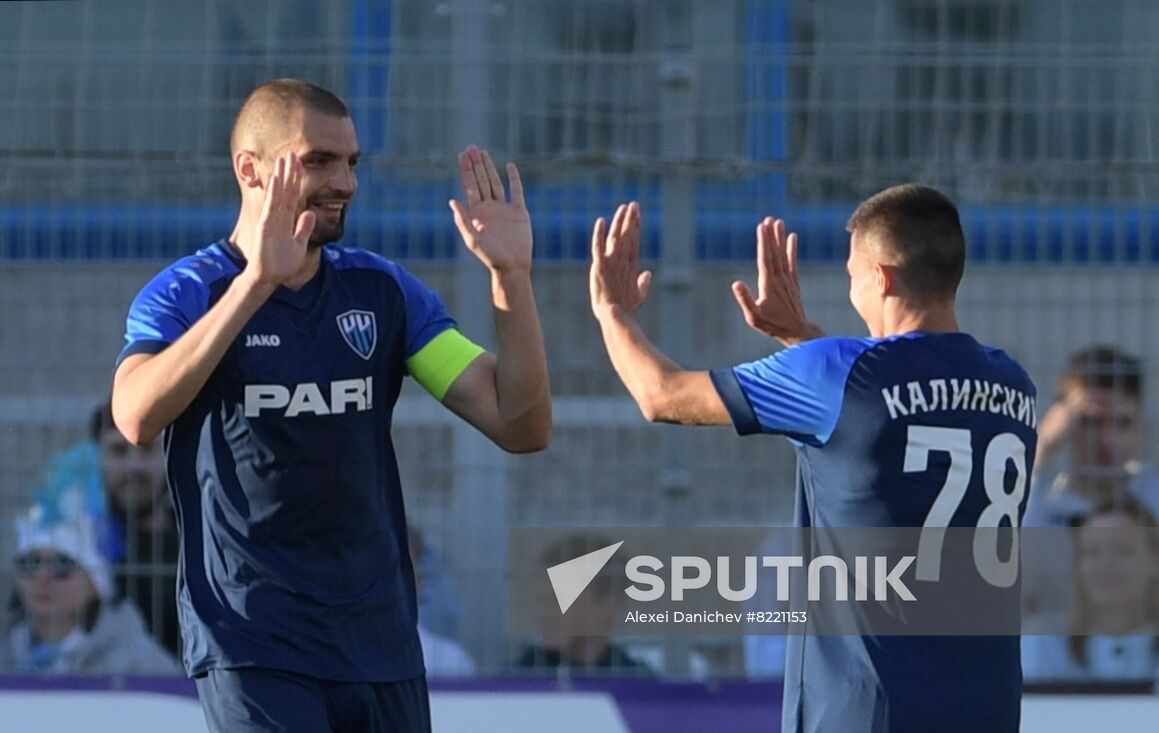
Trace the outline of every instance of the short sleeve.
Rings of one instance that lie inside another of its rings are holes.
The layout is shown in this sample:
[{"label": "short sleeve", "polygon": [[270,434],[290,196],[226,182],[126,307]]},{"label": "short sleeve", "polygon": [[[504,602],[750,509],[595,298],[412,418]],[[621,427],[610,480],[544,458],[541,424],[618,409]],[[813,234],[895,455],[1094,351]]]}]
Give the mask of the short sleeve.
[{"label": "short sleeve", "polygon": [[810,341],[781,351],[760,360],[710,372],[711,378],[727,409],[738,432],[742,434],[763,433],[783,434],[802,443],[821,446],[830,438],[840,415],[846,383],[854,362],[871,345],[873,341],[843,338],[825,338]]},{"label": "short sleeve", "polygon": [[407,359],[413,357],[438,335],[447,330],[456,328],[457,324],[449,314],[440,296],[418,278],[401,267],[395,267],[395,276],[404,297],[407,320]]},{"label": "short sleeve", "polygon": [[208,288],[203,280],[182,274],[178,265],[161,272],[146,285],[133,301],[126,322],[125,345],[117,360],[118,365],[128,356],[139,353],[156,354],[178,339],[207,312],[209,299]]},{"label": "short sleeve", "polygon": [[484,349],[463,336],[437,293],[412,274],[398,266],[397,277],[405,298],[407,317],[407,346],[406,361],[407,371],[436,399],[442,400],[456,379],[483,353]]}]

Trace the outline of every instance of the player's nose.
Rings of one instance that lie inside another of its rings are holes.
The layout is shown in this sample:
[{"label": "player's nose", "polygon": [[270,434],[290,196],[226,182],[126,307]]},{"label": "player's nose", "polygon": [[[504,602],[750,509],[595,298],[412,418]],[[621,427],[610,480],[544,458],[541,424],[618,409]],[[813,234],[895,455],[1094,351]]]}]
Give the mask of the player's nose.
[{"label": "player's nose", "polygon": [[334,175],[330,182],[330,186],[337,192],[349,197],[354,195],[358,187],[357,175],[352,167],[347,166],[341,166],[339,171]]}]

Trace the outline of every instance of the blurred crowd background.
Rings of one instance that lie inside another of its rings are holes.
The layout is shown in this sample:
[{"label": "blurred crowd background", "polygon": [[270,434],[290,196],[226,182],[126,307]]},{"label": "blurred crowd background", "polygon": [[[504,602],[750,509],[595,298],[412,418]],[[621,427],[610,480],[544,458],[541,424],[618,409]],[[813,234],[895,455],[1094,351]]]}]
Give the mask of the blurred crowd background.
[{"label": "blurred crowd background", "polygon": [[960,307],[963,328],[1018,358],[1039,385],[1040,456],[1027,524],[1071,528],[1068,557],[1029,558],[1049,581],[1027,592],[1028,620],[1058,618],[1070,634],[1026,637],[1027,676],[1039,680],[1154,680],[1156,666],[1155,531],[1159,481],[1147,466],[1155,450],[1159,233],[1159,5],[1149,0],[499,0],[365,0],[171,3],[124,2],[0,3],[0,597],[9,600],[0,634],[0,672],[176,673],[180,644],[172,605],[177,546],[158,447],[134,448],[111,429],[105,407],[129,301],[145,281],[168,262],[230,232],[238,203],[227,151],[233,115],[250,89],[271,78],[295,76],[332,89],[350,105],[363,152],[346,241],[398,260],[442,293],[467,334],[491,345],[486,274],[460,247],[445,202],[456,193],[456,152],[474,142],[522,169],[536,237],[537,281],[558,423],[550,450],[527,458],[503,456],[420,391],[408,387],[396,412],[395,437],[418,559],[422,627],[432,674],[604,674],[692,678],[778,675],[783,643],[767,637],[524,639],[508,634],[505,613],[506,533],[509,526],[777,526],[790,520],[794,457],[785,441],[648,426],[611,373],[587,304],[586,263],[591,222],[625,199],[641,201],[655,286],[644,317],[665,351],[690,367],[709,368],[759,358],[775,348],[745,327],[727,286],[753,274],[754,227],[763,215],[782,216],[801,237],[801,281],[811,318],[832,333],[862,333],[846,295],[844,221],[859,200],[890,184],[914,180],[941,188],[961,205],[970,251]]}]

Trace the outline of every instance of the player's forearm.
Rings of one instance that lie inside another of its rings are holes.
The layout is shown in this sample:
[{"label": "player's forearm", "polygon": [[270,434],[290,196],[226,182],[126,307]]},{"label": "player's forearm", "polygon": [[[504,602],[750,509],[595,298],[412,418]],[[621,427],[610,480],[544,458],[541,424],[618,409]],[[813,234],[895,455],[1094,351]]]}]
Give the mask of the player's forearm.
[{"label": "player's forearm", "polygon": [[244,326],[274,291],[269,285],[257,285],[241,277],[235,279],[219,301],[181,337],[158,354],[140,360],[130,355],[115,374],[112,401],[114,422],[129,441],[138,444],[151,442],[191,404]]},{"label": "player's forearm", "polygon": [[616,372],[648,421],[695,425],[710,425],[727,424],[727,415],[716,397],[706,373],[686,371],[660,352],[648,339],[632,314],[620,308],[609,308],[597,316],[610,360]]},{"label": "player's forearm", "polygon": [[496,368],[496,387],[499,417],[513,432],[518,434],[528,450],[544,449],[551,437],[552,408],[544,342],[529,271],[492,273],[492,297],[495,310],[498,350]]}]

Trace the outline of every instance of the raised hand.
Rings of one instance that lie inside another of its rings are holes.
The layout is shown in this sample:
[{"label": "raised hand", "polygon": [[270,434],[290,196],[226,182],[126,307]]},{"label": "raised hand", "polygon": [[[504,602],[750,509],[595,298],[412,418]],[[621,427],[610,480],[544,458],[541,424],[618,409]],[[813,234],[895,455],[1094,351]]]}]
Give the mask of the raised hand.
[{"label": "raised hand", "polygon": [[258,283],[276,286],[284,283],[300,272],[306,260],[309,240],[315,225],[315,214],[309,211],[296,214],[300,199],[303,174],[302,164],[294,153],[285,153],[276,160],[273,172],[266,184],[264,204],[257,224],[257,236],[244,240],[243,253],[247,262],[246,273]]},{"label": "raised hand", "polygon": [[1077,426],[1084,416],[1101,417],[1107,409],[1106,405],[1101,405],[1088,388],[1074,386],[1067,390],[1059,399],[1052,403],[1038,423],[1038,443],[1036,457],[1036,465],[1048,466],[1056,459],[1064,456]]},{"label": "raised hand", "polygon": [[784,220],[767,217],[757,225],[757,292],[755,296],[744,282],[738,280],[732,284],[732,290],[747,324],[755,330],[790,345],[819,336],[822,331],[807,320],[802,302],[797,270],[797,236],[794,232],[786,235]]},{"label": "raised hand", "polygon": [[507,164],[506,169],[511,189],[510,201],[508,203],[502,180],[488,152],[472,145],[459,154],[458,161],[467,205],[453,199],[449,203],[456,225],[468,249],[492,271],[530,270],[532,254],[532,235],[529,214],[525,204],[522,184],[517,167],[512,163]]},{"label": "raised hand", "polygon": [[605,309],[619,306],[633,313],[644,303],[650,289],[652,275],[650,271],[639,272],[640,226],[640,210],[638,202],[618,206],[609,229],[603,217],[596,219],[592,236],[592,262],[589,281],[592,312],[598,316]]}]

